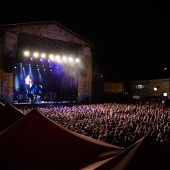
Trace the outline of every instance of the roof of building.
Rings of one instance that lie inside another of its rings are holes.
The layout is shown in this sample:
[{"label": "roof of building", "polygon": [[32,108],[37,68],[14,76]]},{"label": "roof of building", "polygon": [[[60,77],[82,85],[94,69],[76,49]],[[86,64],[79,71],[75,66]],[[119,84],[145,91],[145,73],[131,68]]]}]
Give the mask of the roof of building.
[{"label": "roof of building", "polygon": [[52,25],[56,25],[63,29],[64,30],[70,33],[76,37],[87,43],[90,47],[93,47],[94,45],[93,43],[82,37],[69,29],[59,23],[55,21],[39,21],[41,22],[36,22],[22,23],[10,24],[0,25],[0,31],[8,30],[10,28],[15,28],[19,27],[24,26],[24,27],[33,25],[37,26],[35,25],[47,25],[45,24]]}]

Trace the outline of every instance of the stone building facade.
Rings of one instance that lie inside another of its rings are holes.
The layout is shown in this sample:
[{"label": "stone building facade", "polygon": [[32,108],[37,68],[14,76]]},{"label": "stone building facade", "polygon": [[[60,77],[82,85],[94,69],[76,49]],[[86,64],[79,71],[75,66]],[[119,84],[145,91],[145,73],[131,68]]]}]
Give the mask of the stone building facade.
[{"label": "stone building facade", "polygon": [[62,50],[74,52],[80,57],[83,62],[83,66],[78,74],[78,91],[77,102],[81,102],[87,99],[87,97],[90,102],[92,99],[92,52],[93,44],[60,24],[54,21],[47,22],[43,22],[29,23],[6,25],[1,25],[0,28],[0,100],[6,103],[13,103],[13,94],[14,86],[13,81],[14,83],[13,76],[13,68],[17,52],[22,44],[21,40],[27,41],[27,40],[31,42],[30,39],[31,37],[32,42],[37,44],[43,49],[46,50],[46,47],[54,50],[56,49],[62,51]]}]

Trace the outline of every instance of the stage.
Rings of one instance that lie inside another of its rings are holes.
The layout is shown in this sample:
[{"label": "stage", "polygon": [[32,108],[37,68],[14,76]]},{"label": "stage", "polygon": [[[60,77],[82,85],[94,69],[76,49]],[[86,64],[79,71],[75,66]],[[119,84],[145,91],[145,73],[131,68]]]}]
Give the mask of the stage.
[{"label": "stage", "polygon": [[18,102],[14,102],[13,105],[14,107],[19,108],[25,108],[23,107],[28,108],[32,108],[43,107],[47,107],[62,106],[70,106],[78,104],[76,101],[47,101],[49,102],[45,101],[37,102],[21,101],[23,102],[20,101]]}]

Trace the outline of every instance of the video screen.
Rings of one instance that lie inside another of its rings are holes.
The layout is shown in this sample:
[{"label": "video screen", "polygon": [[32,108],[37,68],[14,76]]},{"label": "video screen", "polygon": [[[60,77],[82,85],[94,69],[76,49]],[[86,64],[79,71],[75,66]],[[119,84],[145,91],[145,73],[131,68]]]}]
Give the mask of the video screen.
[{"label": "video screen", "polygon": [[23,101],[40,103],[45,102],[71,101],[75,101],[77,98],[78,84],[78,80],[77,73],[78,75],[78,70],[74,62],[71,64],[67,62],[60,63],[56,62],[52,62],[51,60],[44,60],[41,58],[29,58],[18,62],[14,63],[14,73],[13,71],[14,79],[14,96],[13,100],[15,103],[19,102],[23,102]]}]

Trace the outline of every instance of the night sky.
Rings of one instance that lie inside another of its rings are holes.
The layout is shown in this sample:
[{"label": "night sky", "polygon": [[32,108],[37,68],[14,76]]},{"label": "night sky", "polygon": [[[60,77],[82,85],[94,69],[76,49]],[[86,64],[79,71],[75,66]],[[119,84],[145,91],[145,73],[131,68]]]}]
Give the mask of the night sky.
[{"label": "night sky", "polygon": [[[163,2],[137,2],[109,2],[111,3],[97,2],[92,4],[92,2],[81,1],[74,4],[72,3],[64,2],[57,5],[50,2],[41,3],[35,7],[31,4],[23,2],[23,4],[15,4],[16,8],[8,9],[5,12],[1,10],[0,15],[0,25],[9,24],[33,22],[46,21],[55,21],[81,36],[94,44],[93,53],[93,65],[97,73],[102,73],[107,81],[125,81],[143,79],[170,77],[169,76],[170,65],[168,61],[170,54],[170,39],[169,6]],[[164,75],[164,66],[168,68]]]}]

